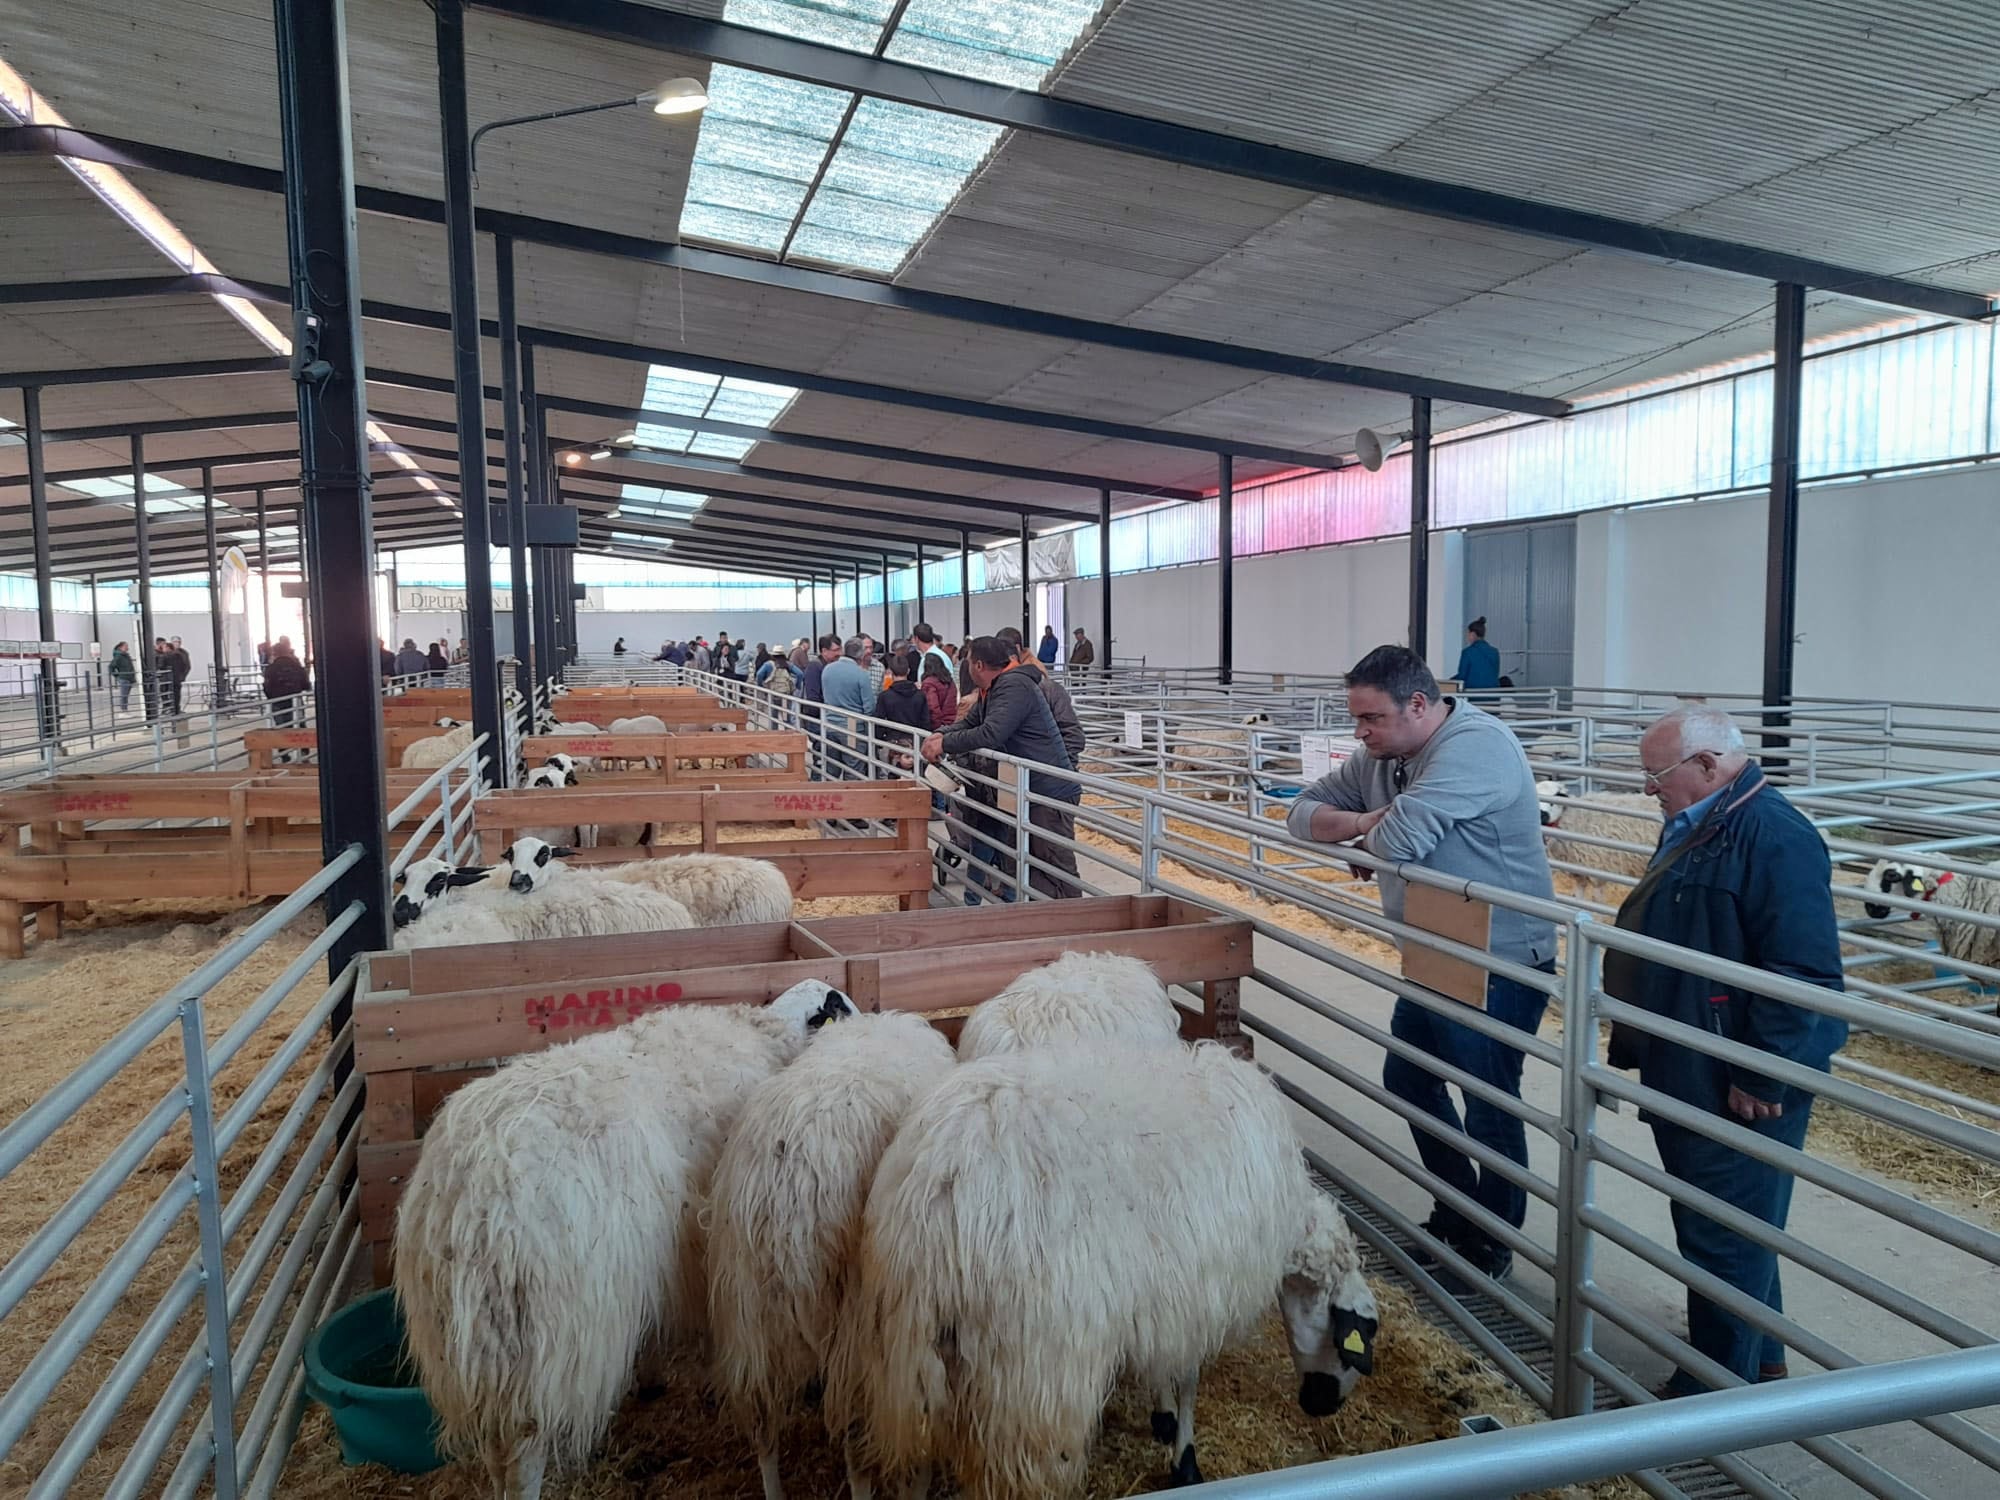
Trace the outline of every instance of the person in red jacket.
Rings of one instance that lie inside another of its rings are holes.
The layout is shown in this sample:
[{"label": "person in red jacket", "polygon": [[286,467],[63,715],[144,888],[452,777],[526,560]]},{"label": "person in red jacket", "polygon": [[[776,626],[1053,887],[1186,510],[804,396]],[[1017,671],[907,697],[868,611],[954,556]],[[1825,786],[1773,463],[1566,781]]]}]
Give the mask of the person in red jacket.
[{"label": "person in red jacket", "polygon": [[958,709],[958,696],[951,667],[943,655],[926,652],[922,658],[920,688],[929,706],[931,728],[938,730],[948,727],[956,720]]}]

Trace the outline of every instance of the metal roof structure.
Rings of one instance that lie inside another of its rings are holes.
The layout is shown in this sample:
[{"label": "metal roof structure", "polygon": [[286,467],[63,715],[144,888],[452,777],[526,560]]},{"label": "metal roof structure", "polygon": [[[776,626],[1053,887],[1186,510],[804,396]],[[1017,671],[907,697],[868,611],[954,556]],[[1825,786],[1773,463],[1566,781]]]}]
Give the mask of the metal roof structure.
[{"label": "metal roof structure", "polygon": [[[497,320],[494,230],[511,237],[521,325],[554,440],[594,446],[633,431],[663,451],[561,468],[561,495],[586,510],[585,546],[618,552],[662,511],[681,555],[762,567],[998,536],[1096,514],[1098,484],[1122,507],[1211,490],[1224,451],[1238,486],[1289,468],[1345,462],[1358,427],[1407,428],[1412,394],[1430,394],[1440,435],[1513,409],[1542,413],[1771,348],[1774,280],[1802,281],[1814,337],[1908,314],[1984,316],[1999,285],[2000,151],[1990,125],[2000,78],[2000,10],[1968,0],[1919,0],[1889,16],[1849,0],[1569,0],[1209,4],[1202,0],[490,0],[466,18],[471,122],[632,96],[680,74],[710,81],[711,110],[676,123],[618,110],[497,132],[481,144],[477,185],[482,310]],[[210,472],[222,533],[243,532],[260,493],[274,523],[295,519],[293,384],[245,322],[116,214],[75,174],[115,165],[215,269],[288,316],[275,54],[269,4],[0,0],[0,59],[77,133],[0,124],[0,377],[145,367],[148,378],[44,386],[55,567],[63,575],[131,573],[130,430],[140,428],[148,472],[198,492]],[[385,547],[455,537],[458,470],[434,21],[421,0],[348,0],[347,15],[369,386],[378,536]],[[151,518],[156,572],[203,567],[199,496],[161,495]],[[30,556],[23,450],[0,427],[0,567]],[[490,328],[483,347],[489,468],[504,480],[499,348]],[[19,390],[0,383],[0,421],[22,421]],[[156,378],[217,361],[246,372]]]}]

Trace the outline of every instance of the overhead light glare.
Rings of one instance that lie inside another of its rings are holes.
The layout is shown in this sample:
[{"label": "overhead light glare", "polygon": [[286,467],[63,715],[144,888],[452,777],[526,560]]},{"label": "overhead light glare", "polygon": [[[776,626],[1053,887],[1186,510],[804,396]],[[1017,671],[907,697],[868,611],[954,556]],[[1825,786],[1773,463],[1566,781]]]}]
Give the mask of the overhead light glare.
[{"label": "overhead light glare", "polygon": [[657,116],[678,116],[696,113],[704,109],[710,101],[705,85],[690,76],[671,80],[637,97],[634,103],[650,107]]},{"label": "overhead light glare", "polygon": [[612,451],[608,448],[596,450],[589,454],[589,459],[594,462],[606,460],[612,456]]}]

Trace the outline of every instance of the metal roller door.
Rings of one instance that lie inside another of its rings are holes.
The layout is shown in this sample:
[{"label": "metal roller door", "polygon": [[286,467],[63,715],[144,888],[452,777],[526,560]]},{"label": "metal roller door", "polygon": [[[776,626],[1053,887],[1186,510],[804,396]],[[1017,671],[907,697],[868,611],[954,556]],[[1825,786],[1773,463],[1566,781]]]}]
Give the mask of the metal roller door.
[{"label": "metal roller door", "polygon": [[1458,625],[1484,615],[1488,626],[1487,638],[1500,653],[1501,672],[1520,687],[1569,685],[1573,675],[1575,572],[1575,529],[1573,520],[1542,524],[1474,530],[1466,538],[1464,611]]}]

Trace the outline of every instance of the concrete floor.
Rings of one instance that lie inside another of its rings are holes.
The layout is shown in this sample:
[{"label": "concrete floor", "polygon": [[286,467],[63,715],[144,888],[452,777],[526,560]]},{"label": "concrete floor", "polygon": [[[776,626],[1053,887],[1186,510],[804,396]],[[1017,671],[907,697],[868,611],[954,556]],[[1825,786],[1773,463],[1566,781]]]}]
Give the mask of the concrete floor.
[{"label": "concrete floor", "polygon": [[[2000,1327],[2000,1266],[1971,1256],[1813,1185],[1797,1185],[1789,1228],[1812,1245],[1836,1249],[1849,1263],[1978,1327]],[[1795,1266],[1785,1266],[1787,1312],[1800,1324],[1867,1364],[1945,1351],[1943,1342],[1878,1307]],[[1933,1435],[1907,1423],[1849,1435],[1851,1446],[1925,1496],[1948,1500],[2000,1494],[2000,1481],[1990,1469]],[[1257,966],[1363,1022],[1386,1031],[1394,998],[1388,992],[1262,935],[1256,941]],[[1250,980],[1241,990],[1244,1012],[1269,1021],[1371,1080],[1379,1080],[1383,1051],[1371,1042]],[[1677,1282],[1599,1237],[1596,1254],[1596,1281],[1618,1303],[1677,1335],[1685,1333],[1684,1292]],[[1301,1137],[1355,1181],[1418,1221],[1430,1210],[1430,1196],[1390,1166],[1300,1109]],[[1258,1060],[1413,1158],[1409,1128],[1400,1118],[1264,1039],[1258,1039]],[[1775,1482],[1804,1500],[1837,1500],[1868,1493],[1795,1445],[1744,1455]],[[1674,1242],[1666,1199],[1619,1173],[1599,1168],[1596,1203],[1624,1224],[1669,1248]],[[1595,1339],[1599,1351],[1651,1389],[1670,1374],[1669,1363],[1600,1318]],[[1600,1113],[1600,1138],[1648,1162],[1657,1162],[1649,1129],[1629,1110]],[[1548,1275],[1518,1260],[1508,1285],[1529,1304],[1552,1317],[1555,1291]],[[1552,1113],[1558,1111],[1559,1070],[1530,1059],[1523,1082],[1524,1100]],[[1535,1175],[1552,1182],[1559,1162],[1556,1142],[1530,1127],[1530,1156]],[[1526,1231],[1538,1245],[1554,1246],[1555,1209],[1531,1197]],[[1136,888],[1129,878],[1086,860],[1081,872],[1091,884],[1112,895]],[[1988,1431],[2000,1433],[2000,1408],[1987,1408],[1971,1418]],[[1810,1374],[1815,1367],[1794,1352],[1790,1360],[1794,1375]],[[1555,1024],[1544,1021],[1543,1037],[1557,1035]]]}]

